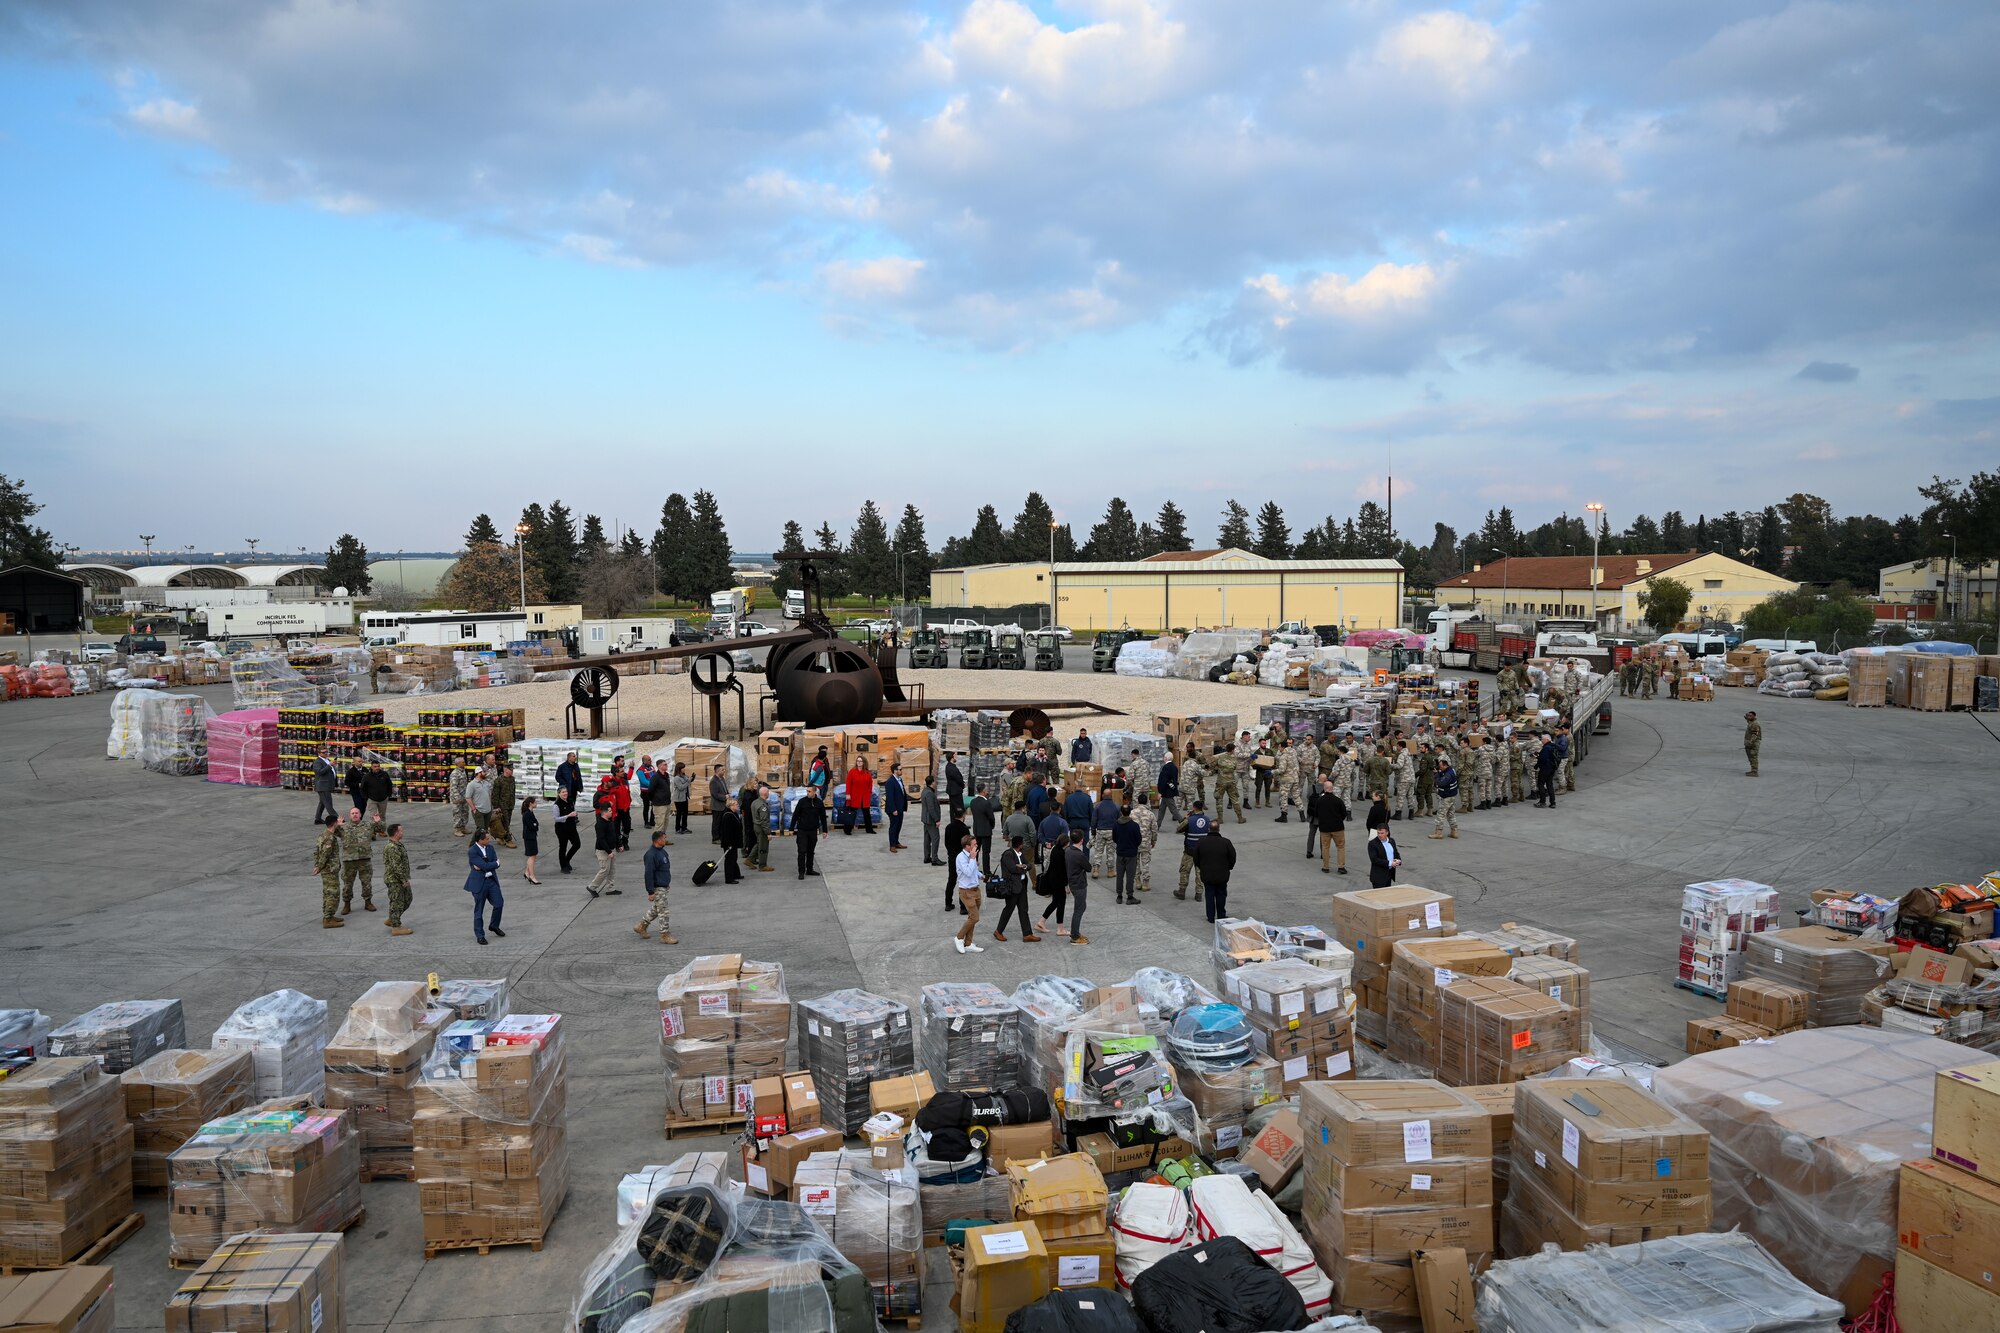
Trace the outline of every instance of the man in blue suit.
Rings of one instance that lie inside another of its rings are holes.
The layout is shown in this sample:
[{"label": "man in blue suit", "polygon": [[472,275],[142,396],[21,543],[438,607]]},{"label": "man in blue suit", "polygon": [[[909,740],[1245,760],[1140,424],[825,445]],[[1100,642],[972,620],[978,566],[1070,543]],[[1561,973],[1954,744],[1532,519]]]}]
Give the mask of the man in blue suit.
[{"label": "man in blue suit", "polygon": [[883,807],[888,820],[889,850],[894,853],[905,849],[905,845],[899,841],[904,818],[909,807],[909,796],[901,775],[901,765],[895,762],[891,767],[889,776],[883,787]]},{"label": "man in blue suit", "polygon": [[[500,927],[504,902],[497,874],[498,856],[492,844],[490,831],[483,828],[477,831],[467,853],[470,870],[463,886],[473,897],[473,927],[476,941],[481,945],[487,944],[486,931],[489,927],[493,935],[505,938],[506,932]],[[491,902],[490,923],[485,920],[484,906]]]}]

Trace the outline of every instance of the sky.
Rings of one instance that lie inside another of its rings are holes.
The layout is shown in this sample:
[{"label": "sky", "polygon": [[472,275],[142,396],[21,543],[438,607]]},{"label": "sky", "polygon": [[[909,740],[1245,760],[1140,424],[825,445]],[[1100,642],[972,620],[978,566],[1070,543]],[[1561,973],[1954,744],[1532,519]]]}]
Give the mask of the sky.
[{"label": "sky", "polygon": [[1755,508],[1805,489],[1844,513],[1917,511],[1916,486],[2000,459],[2000,9],[1984,0],[1552,0],[1439,7],[1374,0],[988,0],[646,5],[574,0],[13,0],[0,10],[0,471],[28,484],[57,538],[87,548],[177,547],[287,549],[353,531],[374,550],[449,548],[480,510],[505,523],[535,499],[650,531],[668,491],[713,490],[739,550],[771,550],[787,517],[846,531],[863,500],[924,511],[933,544],[1039,488],[1081,537],[1115,493],[1145,516],[1173,498],[1208,542],[1227,500],[1280,502],[1296,530],[1395,488],[1397,527],[1419,543],[1507,504],[1528,524],[1599,500],[1619,529],[1635,515]]}]

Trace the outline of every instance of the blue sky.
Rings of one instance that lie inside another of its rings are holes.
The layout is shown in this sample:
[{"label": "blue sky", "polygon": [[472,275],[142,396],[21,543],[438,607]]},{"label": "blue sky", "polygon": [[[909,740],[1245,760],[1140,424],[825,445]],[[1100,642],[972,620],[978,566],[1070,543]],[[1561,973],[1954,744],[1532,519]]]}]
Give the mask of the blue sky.
[{"label": "blue sky", "polygon": [[722,9],[393,0],[20,0],[0,21],[0,470],[27,481],[60,538],[93,547],[132,547],[140,530],[199,546],[319,544],[350,529],[375,549],[446,546],[480,508],[504,520],[534,498],[650,528],[668,490],[714,489],[740,549],[768,549],[785,517],[846,528],[862,499],[923,509],[935,541],[1037,487],[1082,531],[1115,493],[1146,514],[1173,497],[1206,540],[1225,499],[1280,501],[1296,526],[1349,513],[1395,470],[1399,527],[1417,540],[1507,503],[1529,521],[1599,498],[1613,518],[1746,508],[1809,489],[1845,512],[1915,510],[1915,485],[1998,457],[1995,64],[2000,16],[1987,4],[1669,3],[1430,6],[1278,0],[1248,9],[1178,0],[742,3]]}]

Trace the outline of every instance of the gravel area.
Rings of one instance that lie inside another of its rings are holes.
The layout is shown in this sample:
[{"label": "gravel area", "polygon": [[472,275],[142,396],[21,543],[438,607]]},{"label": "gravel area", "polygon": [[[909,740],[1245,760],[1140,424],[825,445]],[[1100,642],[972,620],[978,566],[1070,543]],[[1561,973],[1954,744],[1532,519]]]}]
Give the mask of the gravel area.
[{"label": "gravel area", "polygon": [[[905,684],[922,684],[929,699],[964,698],[1031,701],[1052,698],[1083,698],[1121,711],[1116,717],[1077,712],[1055,714],[1057,733],[1069,736],[1078,727],[1148,730],[1154,713],[1238,712],[1240,727],[1254,728],[1261,704],[1300,696],[1278,688],[1114,675],[944,669],[916,671],[903,670]],[[693,694],[687,675],[637,676],[621,676],[617,717],[608,719],[607,735],[626,738],[643,730],[661,730],[670,738],[705,733],[706,703]],[[414,724],[419,708],[454,705],[525,709],[529,737],[562,736],[568,684],[551,682],[428,696],[375,696],[390,724]],[[757,729],[756,702],[764,684],[760,675],[743,675],[748,706],[746,716],[751,733]],[[724,698],[724,729],[729,733],[735,725],[734,701]]]}]

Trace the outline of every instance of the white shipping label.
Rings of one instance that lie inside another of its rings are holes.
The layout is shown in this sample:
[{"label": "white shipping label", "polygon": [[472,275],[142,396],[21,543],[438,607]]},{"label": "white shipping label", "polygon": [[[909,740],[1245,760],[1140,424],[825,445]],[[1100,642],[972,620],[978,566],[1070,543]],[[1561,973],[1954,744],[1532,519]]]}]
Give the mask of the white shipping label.
[{"label": "white shipping label", "polygon": [[727,1016],[730,1011],[730,1002],[728,994],[703,994],[698,997],[698,1013],[702,1016]]},{"label": "white shipping label", "polygon": [[1407,929],[1411,931],[1417,931],[1423,929],[1421,918],[1409,918],[1407,925]]},{"label": "white shipping label", "polygon": [[1427,928],[1437,928],[1441,926],[1441,911],[1440,904],[1430,903],[1424,907],[1424,921]]},{"label": "white shipping label", "polygon": [[674,1038],[683,1035],[685,1028],[681,1009],[676,1006],[662,1009],[662,1031],[665,1038]]},{"label": "white shipping label", "polygon": [[1029,1253],[1029,1244],[1023,1230],[1015,1230],[984,1234],[979,1237],[982,1249],[990,1256],[1020,1255]]},{"label": "white shipping label", "polygon": [[1774,964],[1783,964],[1784,960],[1784,953],[1782,949],[1773,949],[1773,960]]},{"label": "white shipping label", "polygon": [[1547,1159],[1543,1152],[1536,1150],[1534,1154],[1537,1167],[1542,1168],[1546,1168],[1547,1164]]},{"label": "white shipping label", "polygon": [[997,1041],[998,1033],[989,1031],[981,1034],[980,1040],[985,1043],[993,1043]]},{"label": "white shipping label", "polygon": [[706,1104],[719,1105],[727,1104],[730,1100],[730,1086],[727,1076],[704,1077],[704,1100]]},{"label": "white shipping label", "polygon": [[767,1169],[756,1163],[746,1163],[745,1169],[747,1182],[751,1188],[768,1194],[770,1188],[769,1175]]},{"label": "white shipping label", "polygon": [[1313,999],[1314,1013],[1319,1014],[1333,1009],[1340,1003],[1340,988],[1336,986],[1329,986],[1315,993]]},{"label": "white shipping label", "polygon": [[818,1037],[821,1032],[820,1027],[816,1019],[809,1018],[807,1025],[809,1036]]},{"label": "white shipping label", "polygon": [[748,1082],[741,1082],[735,1085],[735,1098],[734,1109],[739,1112],[748,1112],[753,1104],[753,1085]]},{"label": "white shipping label", "polygon": [[1572,1122],[1564,1120],[1562,1154],[1565,1161],[1572,1166],[1579,1165],[1580,1133],[1577,1126]]},{"label": "white shipping label", "polygon": [[1457,979],[1454,970],[1446,968],[1434,968],[1434,985],[1439,988],[1450,985]]},{"label": "white shipping label", "polygon": [[323,1320],[323,1293],[314,1296],[310,1309],[310,1320],[311,1330],[315,1333],[321,1328]]},{"label": "white shipping label", "polygon": [[1290,1016],[1303,1013],[1305,1008],[1305,996],[1303,991],[1286,993],[1278,997],[1279,1014],[1283,1016]]},{"label": "white shipping label", "polygon": [[799,1186],[795,1184],[794,1191],[801,1210],[809,1215],[832,1216],[837,1212],[837,1188],[823,1185]]},{"label": "white shipping label", "polygon": [[1748,1091],[1741,1094],[1744,1101],[1762,1107],[1775,1107],[1782,1104],[1780,1100],[1758,1092]]},{"label": "white shipping label", "polygon": [[1409,1162],[1429,1161],[1433,1159],[1431,1122],[1427,1120],[1403,1122],[1404,1161]]},{"label": "white shipping label", "polygon": [[1285,1081],[1303,1080],[1309,1076],[1309,1056],[1300,1056],[1283,1061],[1282,1075]]},{"label": "white shipping label", "polygon": [[1092,1285],[1099,1281],[1100,1259],[1095,1255],[1060,1256],[1058,1266],[1057,1287]]},{"label": "white shipping label", "polygon": [[1254,992],[1254,1003],[1256,1008],[1267,1013],[1272,1012],[1272,998],[1269,992]]},{"label": "white shipping label", "polygon": [[1241,1140],[1243,1129],[1242,1125],[1221,1125],[1216,1127],[1214,1135],[1217,1150],[1236,1146]]},{"label": "white shipping label", "polygon": [[1410,1186],[1413,1191],[1430,1191],[1432,1187],[1432,1176],[1428,1174],[1415,1174],[1410,1177]]},{"label": "white shipping label", "polygon": [[1332,1077],[1349,1071],[1352,1067],[1352,1056],[1350,1052],[1339,1052],[1328,1058],[1326,1065],[1328,1077]]},{"label": "white shipping label", "polygon": [[1550,989],[1549,993],[1551,998],[1558,1001],[1562,1000],[1563,988],[1561,984],[1553,984]]}]

